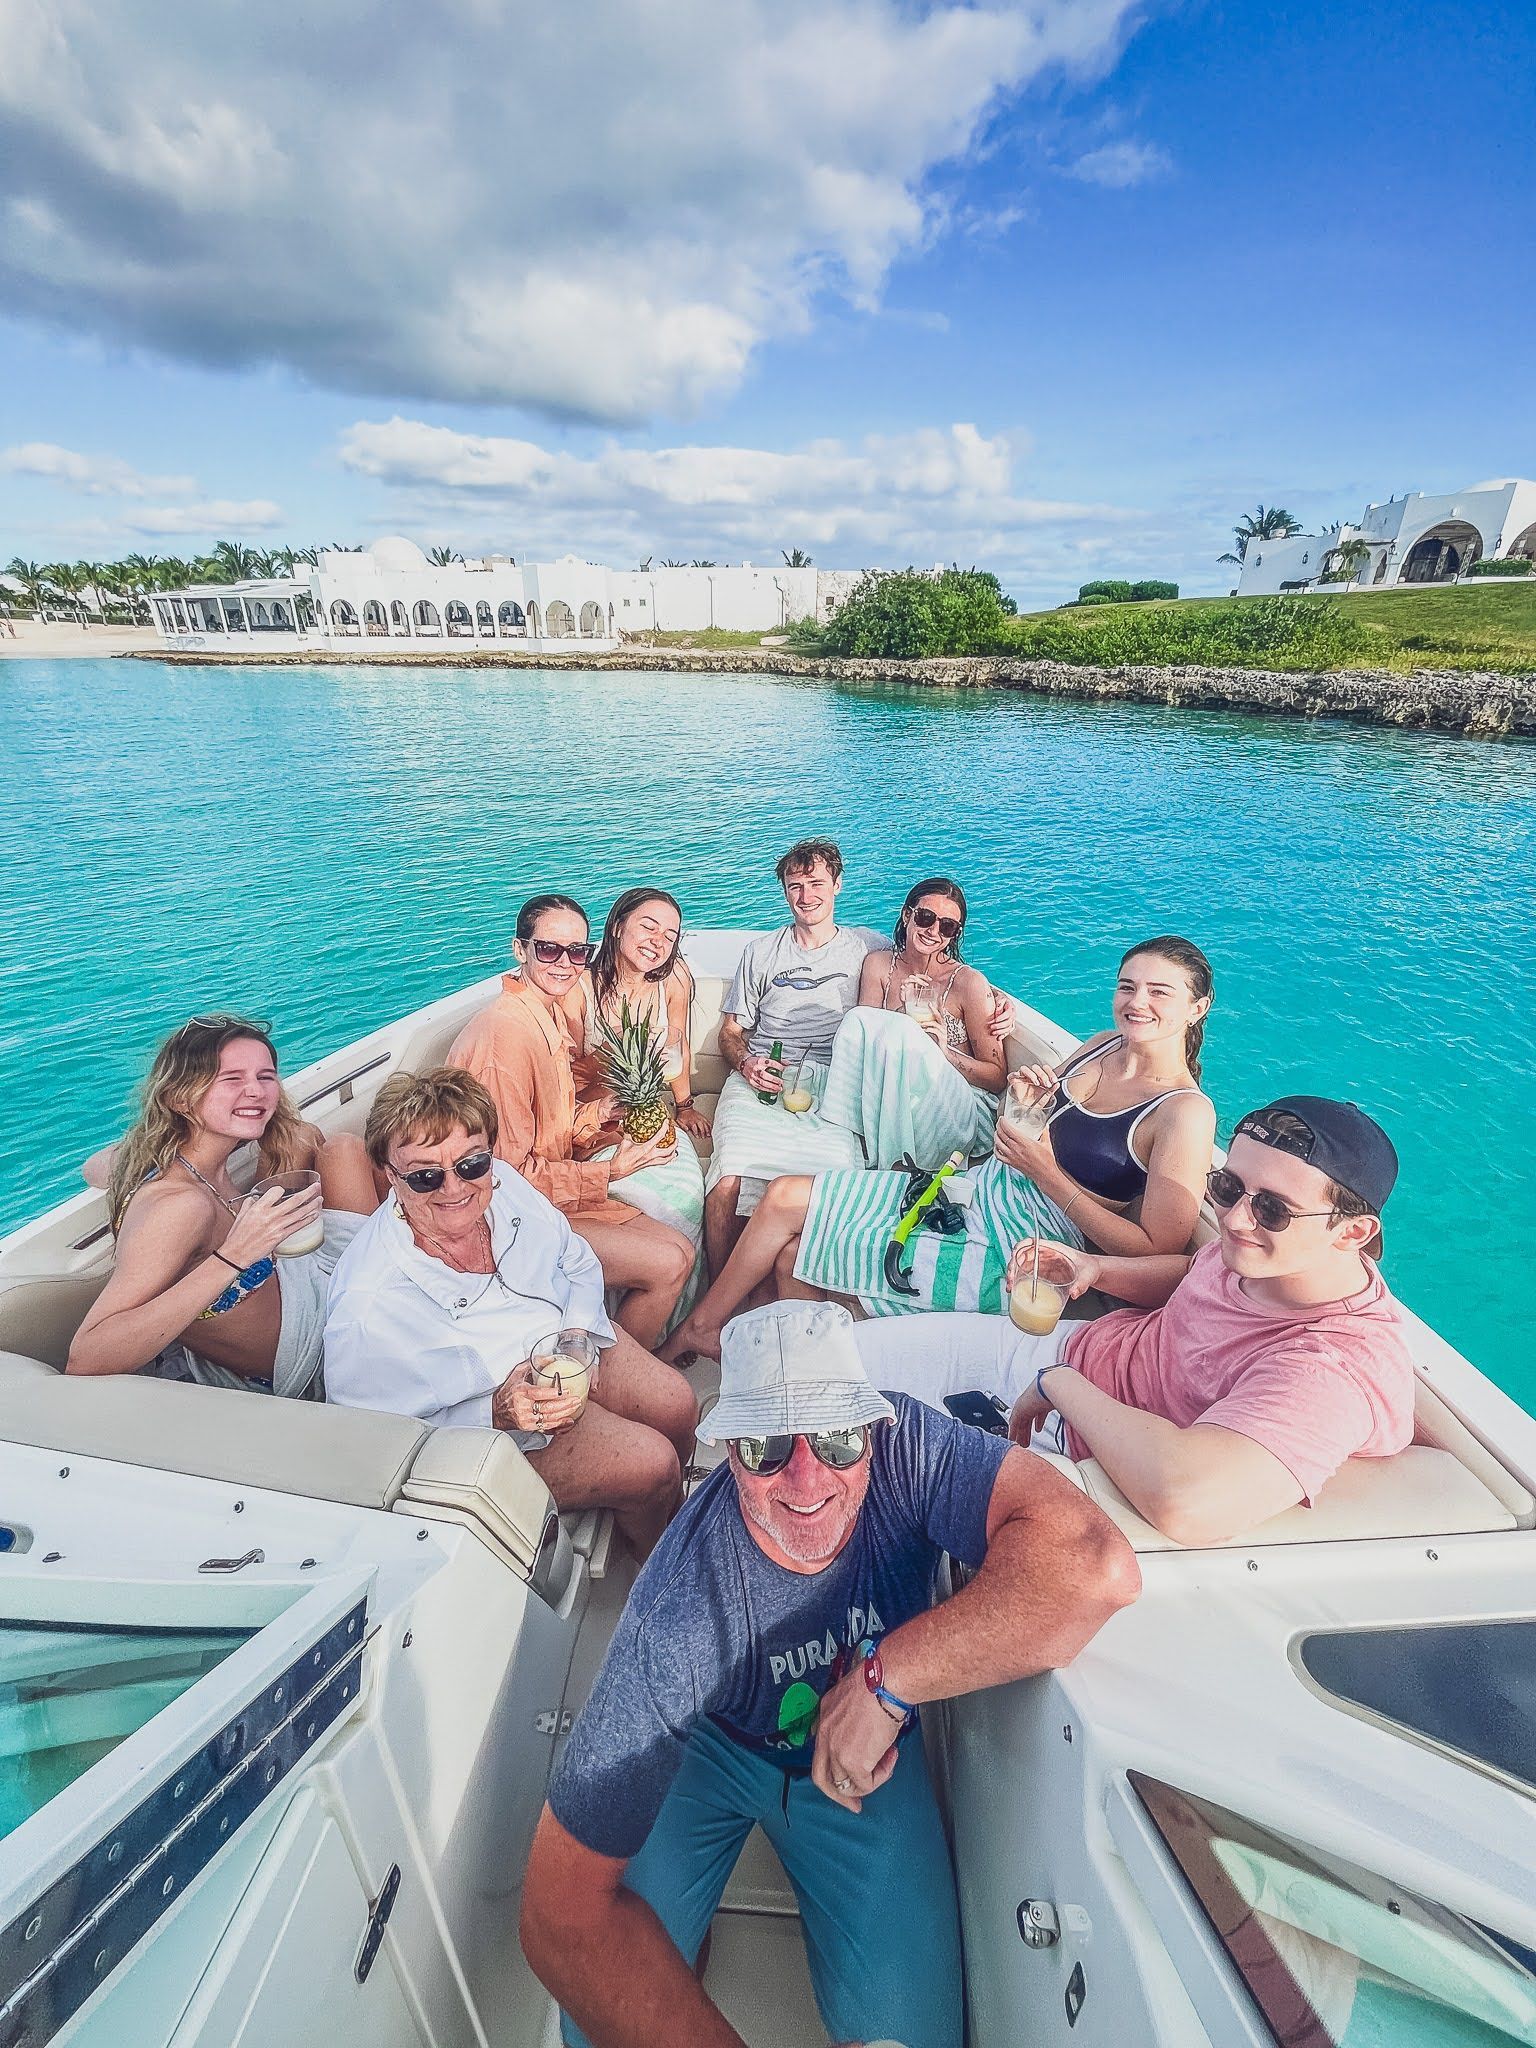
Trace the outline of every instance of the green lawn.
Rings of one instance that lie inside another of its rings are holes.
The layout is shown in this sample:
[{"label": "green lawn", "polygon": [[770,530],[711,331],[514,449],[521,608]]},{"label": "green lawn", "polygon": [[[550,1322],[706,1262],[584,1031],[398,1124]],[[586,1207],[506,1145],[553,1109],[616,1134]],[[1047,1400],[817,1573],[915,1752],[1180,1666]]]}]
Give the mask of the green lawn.
[{"label": "green lawn", "polygon": [[632,636],[641,644],[662,649],[721,651],[759,648],[765,636],[763,632],[735,631],[718,627],[684,631],[658,631]]},{"label": "green lawn", "polygon": [[[1334,598],[1346,618],[1360,627],[1374,644],[1365,665],[1394,669],[1429,667],[1529,672],[1536,669],[1536,577],[1526,581],[1476,581],[1448,589],[1400,589]],[[1025,616],[1092,631],[1096,623],[1155,608],[1147,605],[1106,605],[1063,609]],[[1155,609],[1186,614],[1234,611],[1272,599],[1186,599],[1156,604]],[[1320,598],[1298,597],[1288,600],[1298,605],[1329,601],[1326,593]]]}]

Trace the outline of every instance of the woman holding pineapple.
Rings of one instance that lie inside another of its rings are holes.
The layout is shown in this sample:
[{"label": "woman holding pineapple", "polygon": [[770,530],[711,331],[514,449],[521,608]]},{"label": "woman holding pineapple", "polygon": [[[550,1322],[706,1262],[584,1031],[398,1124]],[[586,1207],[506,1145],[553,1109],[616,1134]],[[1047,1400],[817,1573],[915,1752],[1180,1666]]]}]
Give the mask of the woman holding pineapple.
[{"label": "woman holding pineapple", "polygon": [[[690,1020],[693,979],[679,952],[682,918],[676,899],[663,890],[632,888],[615,900],[583,986],[585,1058],[576,1061],[578,1100],[602,1106],[607,1114],[617,1103],[620,1136],[643,1143],[672,1125],[689,1139],[709,1140],[710,1124],[692,1102]],[[678,1142],[673,1156],[630,1175],[624,1194],[649,1217],[682,1233],[694,1247],[694,1271],[673,1313],[674,1321],[684,1313],[702,1279],[703,1167],[693,1143]]]},{"label": "woman holding pineapple", "polygon": [[653,1350],[669,1323],[694,1264],[695,1246],[685,1233],[616,1197],[613,1186],[677,1155],[676,1133],[666,1116],[643,1139],[620,1133],[618,1143],[599,1157],[617,1101],[610,1093],[578,1106],[573,1060],[582,1041],[582,976],[594,952],[584,911],[570,897],[549,895],[529,899],[518,912],[513,950],[519,971],[504,977],[502,993],[464,1027],[449,1054],[449,1063],[466,1069],[487,1088],[499,1112],[499,1155],[562,1211],[599,1257],[606,1283],[623,1296],[614,1320],[643,1346]]}]

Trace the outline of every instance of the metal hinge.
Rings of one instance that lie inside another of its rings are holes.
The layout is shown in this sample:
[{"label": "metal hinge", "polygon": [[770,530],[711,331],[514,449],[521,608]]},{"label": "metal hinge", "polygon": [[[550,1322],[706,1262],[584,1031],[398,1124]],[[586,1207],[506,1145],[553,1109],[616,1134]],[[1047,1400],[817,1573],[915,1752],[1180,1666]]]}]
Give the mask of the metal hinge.
[{"label": "metal hinge", "polygon": [[1019,1904],[1016,1915],[1020,1936],[1027,1946],[1037,1949],[1047,1948],[1056,1944],[1060,1936],[1060,1922],[1056,1907],[1049,1900],[1027,1899]]},{"label": "metal hinge", "polygon": [[392,1864],[380,1892],[372,1903],[367,1927],[354,1968],[354,1974],[359,1985],[366,1982],[374,1964],[400,1889],[401,1873],[399,1864]]}]

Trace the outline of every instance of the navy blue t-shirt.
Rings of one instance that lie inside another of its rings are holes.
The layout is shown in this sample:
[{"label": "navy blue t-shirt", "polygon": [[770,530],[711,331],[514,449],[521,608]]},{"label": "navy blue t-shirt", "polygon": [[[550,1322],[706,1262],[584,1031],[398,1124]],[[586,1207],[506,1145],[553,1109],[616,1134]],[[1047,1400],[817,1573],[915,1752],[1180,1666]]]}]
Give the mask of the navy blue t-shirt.
[{"label": "navy blue t-shirt", "polygon": [[732,1473],[723,1465],[686,1502],[636,1581],[594,1686],[550,1786],[549,1801],[556,1818],[576,1839],[599,1854],[628,1858],[640,1849],[664,1801],[694,1722],[708,1714],[736,1739],[788,1770],[810,1769],[816,1712],[840,1656],[932,1606],[940,1560],[946,1552],[973,1568],[985,1557],[987,1508],[1008,1443],[897,1393],[895,1422],[873,1425],[870,1486],[851,1539],[830,1566],[812,1576],[788,1571],[763,1554],[743,1519]]}]

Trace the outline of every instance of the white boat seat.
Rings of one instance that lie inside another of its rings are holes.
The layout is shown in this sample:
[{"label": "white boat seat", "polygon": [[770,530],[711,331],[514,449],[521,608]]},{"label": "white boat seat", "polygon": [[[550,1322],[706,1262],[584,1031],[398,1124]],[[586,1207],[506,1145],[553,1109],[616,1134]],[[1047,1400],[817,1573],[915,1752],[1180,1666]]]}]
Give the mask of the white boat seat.
[{"label": "white boat seat", "polygon": [[574,1552],[586,1560],[588,1578],[596,1580],[606,1576],[616,1532],[612,1510],[592,1508],[562,1518]]},{"label": "white boat seat", "polygon": [[550,1509],[550,1495],[533,1467],[503,1431],[441,1427],[427,1431],[391,1504],[395,1512],[467,1527],[523,1578],[532,1573]]},{"label": "white boat seat", "polygon": [[392,1508],[429,1432],[425,1424],[395,1415],[174,1383],[137,1375],[66,1376],[28,1359],[0,1353],[0,1438],[17,1444],[359,1507]]}]

